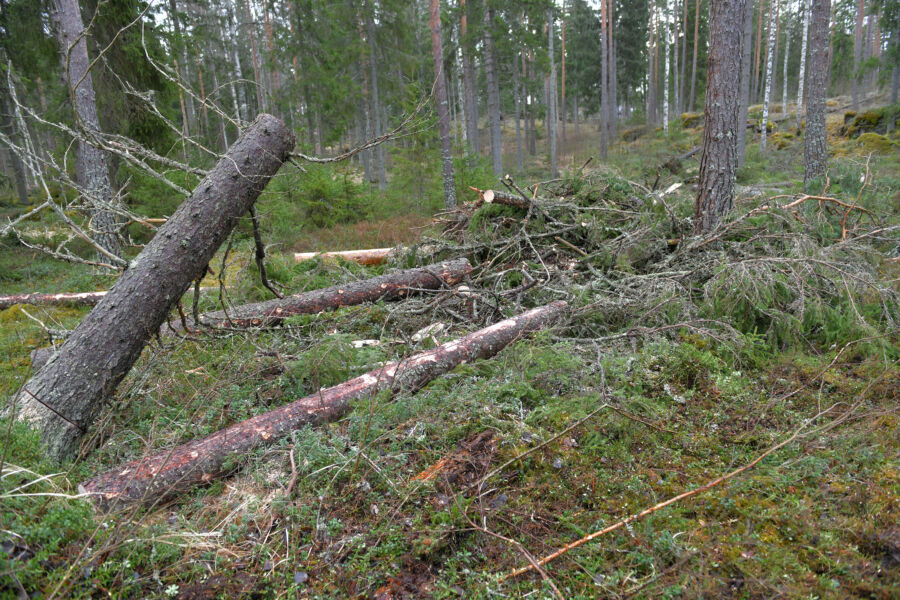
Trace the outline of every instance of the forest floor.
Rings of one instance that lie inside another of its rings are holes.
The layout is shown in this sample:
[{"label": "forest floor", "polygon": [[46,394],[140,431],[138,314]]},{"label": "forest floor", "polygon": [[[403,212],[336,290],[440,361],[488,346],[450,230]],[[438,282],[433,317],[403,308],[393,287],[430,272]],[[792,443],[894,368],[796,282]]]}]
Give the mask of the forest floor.
[{"label": "forest floor", "polygon": [[[735,213],[714,240],[690,235],[699,155],[674,165],[670,159],[699,145],[701,131],[675,122],[669,134],[651,130],[613,147],[606,161],[597,160],[594,125],[568,137],[562,178],[550,182],[542,158],[529,158],[519,186],[538,184],[536,214],[505,206],[474,205],[474,191],[460,198],[469,203],[432,225],[433,204],[366,201],[367,220],[340,218],[310,228],[306,201],[323,192],[359,211],[349,167],[311,174],[325,191],[306,190],[292,167],[274,182],[259,203],[270,248],[269,278],[293,293],[454,256],[467,256],[473,265],[470,301],[445,290],[395,303],[382,302],[292,319],[276,330],[213,333],[152,344],[118,389],[83,456],[61,467],[44,459],[37,437],[19,425],[0,419],[0,598],[39,593],[44,597],[293,598],[671,598],[677,597],[900,598],[900,261],[900,140],[896,131],[876,139],[843,135],[844,112],[829,117],[831,160],[825,200],[809,199],[789,209],[778,208],[801,198],[803,139],[789,122],[778,123],[764,154],[754,133],[738,183]],[[360,400],[348,416],[333,424],[305,428],[269,447],[235,458],[231,475],[165,506],[106,515],[95,512],[76,487],[89,476],[208,433],[534,306],[565,298],[573,308],[568,319],[485,360],[462,365],[416,393]],[[72,329],[88,309],[16,306],[0,312],[0,395],[8,399],[29,376],[29,351],[47,343],[45,328]],[[105,290],[113,278],[56,262],[5,239],[0,244],[2,293]],[[220,252],[213,264],[235,304],[272,297],[259,283],[246,224],[242,223],[229,256]],[[507,574],[580,538],[740,468],[796,434],[791,441],[738,476],[596,538],[534,572],[507,579]],[[414,245],[389,265],[370,267],[318,259],[294,264],[288,250],[348,249],[396,244]],[[439,321],[446,329],[429,337],[413,335]],[[475,177],[465,182],[495,189],[500,184]],[[202,296],[201,309],[215,309],[218,298]],[[356,347],[363,338],[381,344]]]}]

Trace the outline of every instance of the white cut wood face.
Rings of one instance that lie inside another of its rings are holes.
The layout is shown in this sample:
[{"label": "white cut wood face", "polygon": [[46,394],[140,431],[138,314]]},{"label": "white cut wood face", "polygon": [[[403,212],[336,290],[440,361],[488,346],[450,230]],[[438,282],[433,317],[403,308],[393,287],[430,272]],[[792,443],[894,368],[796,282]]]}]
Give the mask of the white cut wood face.
[{"label": "white cut wood face", "polygon": [[425,327],[413,334],[411,339],[415,342],[420,342],[431,336],[436,336],[446,329],[446,324],[438,322]]},{"label": "white cut wood face", "polygon": [[680,188],[684,184],[681,182],[676,182],[671,185],[664,191],[664,195],[666,195],[670,194]]}]

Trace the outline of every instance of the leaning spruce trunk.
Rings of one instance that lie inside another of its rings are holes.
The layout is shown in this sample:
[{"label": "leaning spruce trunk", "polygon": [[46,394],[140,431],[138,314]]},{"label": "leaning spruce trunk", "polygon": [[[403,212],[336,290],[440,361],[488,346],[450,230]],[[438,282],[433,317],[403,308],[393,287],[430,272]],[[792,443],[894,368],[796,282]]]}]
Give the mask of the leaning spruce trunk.
[{"label": "leaning spruce trunk", "polygon": [[694,234],[703,234],[714,228],[722,217],[732,209],[735,174],[737,161],[736,150],[736,131],[740,106],[741,41],[743,34],[745,0],[724,0],[710,3],[710,36],[703,149],[701,156],[694,225]]},{"label": "leaning spruce trunk", "polygon": [[225,475],[228,458],[243,455],[255,448],[273,443],[293,431],[307,425],[337,420],[351,410],[353,401],[373,397],[381,390],[398,390],[413,392],[438,376],[465,362],[490,357],[526,334],[546,327],[567,311],[567,302],[557,301],[545,306],[536,308],[425,352],[386,365],[343,383],[238,423],[205,437],[127,464],[89,479],[79,486],[80,492],[91,494],[91,499],[100,510],[107,510],[132,504],[155,504]]},{"label": "leaning spruce trunk", "polygon": [[807,82],[806,119],[804,165],[804,188],[807,192],[810,180],[824,175],[827,167],[827,152],[825,111],[826,91],[829,67],[829,54],[828,50],[829,34],[830,0],[812,0],[811,5],[809,52],[809,66]]},{"label": "leaning spruce trunk", "polygon": [[273,116],[262,114],[246,129],[224,157],[196,187],[192,196],[185,201],[123,273],[110,291],[79,325],[51,361],[23,386],[14,399],[13,408],[19,418],[32,424],[41,431],[48,454],[58,460],[73,456],[81,439],[96,416],[104,399],[111,395],[137,359],[150,337],[158,332],[169,311],[193,281],[204,274],[208,264],[241,215],[246,213],[288,156],[294,145],[294,137],[285,125]]}]

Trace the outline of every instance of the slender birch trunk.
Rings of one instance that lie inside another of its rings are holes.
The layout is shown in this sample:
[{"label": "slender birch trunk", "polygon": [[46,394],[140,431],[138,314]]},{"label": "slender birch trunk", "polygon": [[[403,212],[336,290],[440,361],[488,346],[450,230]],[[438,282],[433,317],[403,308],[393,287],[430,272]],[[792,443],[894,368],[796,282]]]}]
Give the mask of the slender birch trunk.
[{"label": "slender birch trunk", "polygon": [[782,101],[782,115],[787,115],[788,90],[788,71],[790,51],[790,40],[791,36],[790,25],[790,14],[786,10],[785,19],[785,28],[786,38],[784,50],[783,65],[783,78]]},{"label": "slender birch trunk", "polygon": [[801,48],[798,82],[797,104],[796,108],[798,116],[803,113],[804,92],[806,80],[806,72],[807,50],[811,0],[800,0],[803,17],[803,24]]},{"label": "slender birch trunk", "polygon": [[[767,60],[764,97],[761,131],[760,148],[765,153],[767,144],[767,132],[770,100],[771,100],[774,69],[774,64],[775,24],[775,19],[770,19],[767,49]],[[778,0],[773,0],[772,7],[772,15],[777,14]]]}]

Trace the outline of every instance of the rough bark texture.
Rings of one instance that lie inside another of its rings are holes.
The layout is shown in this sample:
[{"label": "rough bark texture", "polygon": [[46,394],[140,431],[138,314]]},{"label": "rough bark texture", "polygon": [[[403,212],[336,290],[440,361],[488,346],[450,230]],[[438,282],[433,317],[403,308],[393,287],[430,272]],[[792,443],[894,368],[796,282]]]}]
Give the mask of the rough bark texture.
[{"label": "rough bark texture", "polygon": [[491,357],[512,342],[528,333],[545,327],[564,312],[567,306],[562,300],[543,307],[534,309],[423,353],[384,366],[341,384],[239,423],[201,439],[137,460],[88,480],[78,487],[83,492],[96,494],[91,498],[99,509],[107,510],[132,504],[157,504],[198,485],[212,481],[225,474],[224,465],[229,457],[246,453],[257,447],[273,443],[281,437],[305,425],[333,421],[350,411],[352,401],[371,397],[383,390],[415,391],[436,377],[449,371],[461,363]]},{"label": "rough bark texture", "polygon": [[690,98],[688,108],[689,111],[694,110],[695,100],[697,62],[699,43],[699,16],[700,4],[699,0],[695,0],[695,19],[694,26],[692,66],[691,79]]},{"label": "rough bark texture", "polygon": [[[93,134],[101,131],[96,105],[92,76],[88,69],[90,62],[88,57],[86,38],[82,34],[84,28],[77,0],[54,0],[51,16],[62,55],[63,70],[66,75],[76,114],[83,129]],[[111,211],[113,196],[106,153],[99,148],[85,141],[79,141],[76,156],[76,179],[89,195],[87,202],[91,207],[91,234],[97,244],[111,254],[120,257],[122,253],[115,213]]]},{"label": "rough bark texture", "polygon": [[96,292],[72,293],[59,293],[55,294],[37,293],[16,294],[5,296],[0,296],[0,310],[8,308],[16,304],[43,305],[79,305],[92,306],[97,304],[108,292],[106,291],[98,291]]},{"label": "rough bark texture", "polygon": [[452,143],[450,135],[450,121],[444,67],[440,10],[440,0],[430,0],[430,25],[432,40],[432,55],[434,67],[435,83],[435,98],[437,109],[441,146],[443,188],[446,209],[451,210],[457,206],[453,166]]},{"label": "rough bark texture", "polygon": [[95,417],[103,400],[112,393],[137,359],[146,343],[159,329],[169,311],[193,281],[204,274],[211,258],[233,228],[239,216],[247,212],[294,147],[294,137],[282,122],[269,115],[260,115],[235,143],[226,155],[196,187],[192,196],[184,202],[121,276],[111,290],[80,324],[54,357],[18,392],[13,404],[19,418],[28,421],[41,430],[48,454],[58,459],[72,456],[80,439]]},{"label": "rough bark texture", "polygon": [[460,12],[460,42],[462,51],[464,94],[464,109],[466,121],[466,128],[467,138],[470,149],[473,153],[479,152],[479,142],[477,106],[474,88],[476,80],[472,63],[472,52],[471,41],[468,36],[468,12],[466,0],[460,0],[459,4]]},{"label": "rough bark texture", "polygon": [[746,0],[718,0],[710,3],[710,36],[703,150],[701,156],[694,224],[695,233],[702,234],[714,228],[721,218],[732,209],[736,165],[736,133],[740,103],[739,79],[742,57],[741,48]]},{"label": "rough bark texture", "polygon": [[804,165],[804,186],[805,190],[811,179],[824,176],[827,165],[826,124],[826,93],[829,65],[829,54],[828,50],[829,34],[830,0],[812,0],[811,5],[809,52],[809,69],[807,83],[806,123]]},{"label": "rough bark texture", "polygon": [[499,78],[496,55],[492,33],[494,17],[494,11],[489,6],[485,6],[484,15],[484,36],[485,54],[484,58],[488,92],[488,111],[493,174],[498,177],[502,176],[502,150],[501,135]]},{"label": "rough bark texture", "polygon": [[[18,202],[23,205],[28,203],[27,179],[25,166],[21,158],[17,152],[9,147],[8,157],[11,164]],[[12,116],[12,103],[8,100],[6,86],[1,84],[0,93],[0,127],[2,127],[3,132],[10,140],[15,142],[16,139],[14,122]]]},{"label": "rough bark texture", "polygon": [[741,168],[745,162],[748,114],[750,97],[750,82],[752,51],[752,23],[753,9],[752,0],[747,0],[744,10],[744,20],[743,27],[741,72],[740,89],[740,106],[737,125],[737,169]]},{"label": "rough bark texture", "polygon": [[[263,302],[238,306],[226,311],[217,311],[200,315],[201,322],[208,326],[240,328],[274,326],[290,316],[301,314],[313,314],[327,310],[335,310],[342,307],[380,300],[397,300],[424,289],[438,289],[458,283],[472,271],[468,261],[463,258],[417,268],[387,274],[376,277]],[[164,323],[158,332],[160,337],[185,332],[185,324],[189,330],[197,325],[192,319],[178,320]],[[39,370],[55,352],[53,346],[32,351],[32,369]]]},{"label": "rough bark texture", "polygon": [[556,107],[557,107],[556,96],[556,68],[554,48],[555,29],[554,24],[554,10],[551,8],[548,12],[548,51],[550,63],[550,76],[548,94],[548,110],[547,114],[551,172],[551,177],[558,177],[557,152],[557,125],[558,121]]}]

